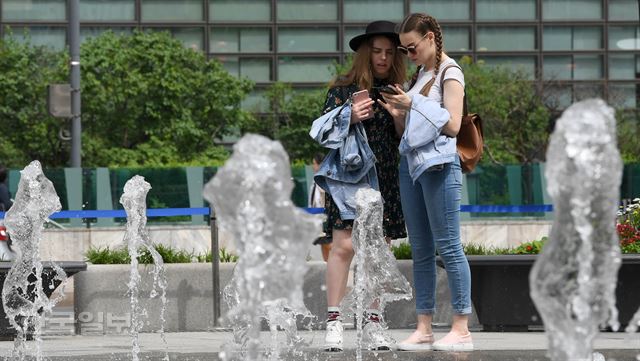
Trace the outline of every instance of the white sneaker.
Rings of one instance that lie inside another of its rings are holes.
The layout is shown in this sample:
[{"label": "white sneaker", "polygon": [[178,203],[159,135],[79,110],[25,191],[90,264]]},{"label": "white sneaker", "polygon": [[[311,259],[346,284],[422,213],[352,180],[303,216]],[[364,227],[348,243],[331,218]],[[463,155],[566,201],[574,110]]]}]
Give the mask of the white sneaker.
[{"label": "white sneaker", "polygon": [[336,352],[343,351],[343,325],[341,320],[336,320],[332,321],[328,321],[326,324],[325,351]]},{"label": "white sneaker", "polygon": [[363,327],[363,347],[369,350],[376,350],[378,351],[391,350],[391,339],[387,336],[385,331],[382,327],[379,322],[367,322]]}]

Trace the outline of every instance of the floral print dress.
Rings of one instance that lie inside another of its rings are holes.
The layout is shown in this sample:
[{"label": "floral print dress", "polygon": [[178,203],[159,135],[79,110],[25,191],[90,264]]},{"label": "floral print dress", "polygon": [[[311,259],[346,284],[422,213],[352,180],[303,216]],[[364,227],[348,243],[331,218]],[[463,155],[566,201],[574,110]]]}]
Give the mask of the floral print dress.
[{"label": "floral print dress", "polygon": [[[374,117],[362,122],[367,136],[369,145],[377,159],[376,167],[380,190],[383,201],[383,229],[386,237],[393,239],[406,238],[406,229],[400,201],[399,182],[398,174],[399,154],[398,148],[399,138],[396,133],[392,116],[379,104],[374,103]],[[332,200],[330,195],[326,193],[325,206],[325,211],[327,218],[325,225],[325,231],[329,236],[333,228],[343,230],[352,228],[353,220],[341,220],[338,208]],[[323,114],[343,104],[354,92],[359,91],[358,86],[354,85],[333,87],[328,92]],[[378,87],[388,84],[375,78],[374,86]],[[371,96],[377,95],[370,92]]]}]

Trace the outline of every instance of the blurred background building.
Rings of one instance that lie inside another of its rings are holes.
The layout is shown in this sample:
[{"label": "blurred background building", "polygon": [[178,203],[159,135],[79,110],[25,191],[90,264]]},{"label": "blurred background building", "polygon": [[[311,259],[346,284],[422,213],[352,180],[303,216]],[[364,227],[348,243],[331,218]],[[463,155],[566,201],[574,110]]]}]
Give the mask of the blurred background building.
[{"label": "blurred background building", "polygon": [[[522,68],[542,87],[547,79],[553,82],[553,86],[544,88],[562,108],[580,99],[599,95],[618,108],[636,108],[640,91],[640,35],[638,1],[634,0],[80,0],[81,36],[85,39],[110,29],[116,32],[127,33],[134,29],[151,30],[167,30],[187,46],[220,60],[231,74],[248,77],[256,82],[256,88],[244,105],[254,110],[261,107],[263,89],[274,81],[291,82],[297,88],[318,88],[330,80],[333,61],[342,62],[351,51],[347,44],[351,37],[362,32],[369,21],[379,19],[398,21],[410,12],[428,12],[440,20],[444,30],[446,51],[455,58],[467,55],[492,65],[503,65]],[[66,0],[0,0],[0,36],[14,35],[23,38],[27,28],[32,43],[63,49],[67,42],[66,23],[68,16]]]}]

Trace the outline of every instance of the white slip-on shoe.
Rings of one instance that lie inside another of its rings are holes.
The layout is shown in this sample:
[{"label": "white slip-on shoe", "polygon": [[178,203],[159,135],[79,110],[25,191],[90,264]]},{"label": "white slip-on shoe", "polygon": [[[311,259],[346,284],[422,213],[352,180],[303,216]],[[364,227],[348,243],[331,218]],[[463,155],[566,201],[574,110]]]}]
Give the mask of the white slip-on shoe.
[{"label": "white slip-on shoe", "polygon": [[433,343],[433,350],[443,351],[464,352],[473,351],[474,349],[472,338],[470,332],[462,336],[449,332],[445,337]]},{"label": "white slip-on shoe", "polygon": [[424,334],[416,330],[408,338],[401,342],[397,344],[397,350],[402,351],[427,351],[432,350],[432,346],[434,342],[434,338],[433,334]]}]

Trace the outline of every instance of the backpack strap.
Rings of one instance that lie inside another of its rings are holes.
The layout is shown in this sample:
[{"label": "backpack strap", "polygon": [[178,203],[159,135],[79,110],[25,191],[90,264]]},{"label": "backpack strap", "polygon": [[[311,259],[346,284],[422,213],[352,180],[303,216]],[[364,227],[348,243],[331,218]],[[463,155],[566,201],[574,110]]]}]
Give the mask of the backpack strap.
[{"label": "backpack strap", "polygon": [[[442,100],[444,101],[444,82],[445,78],[444,78],[446,71],[450,68],[454,67],[460,69],[462,72],[462,70],[459,66],[455,65],[449,65],[443,69],[441,75],[440,84]],[[467,115],[468,115],[468,111],[466,97],[466,91],[463,97],[463,111],[462,115],[463,117]],[[442,104],[444,108],[443,101],[442,103]]]}]

